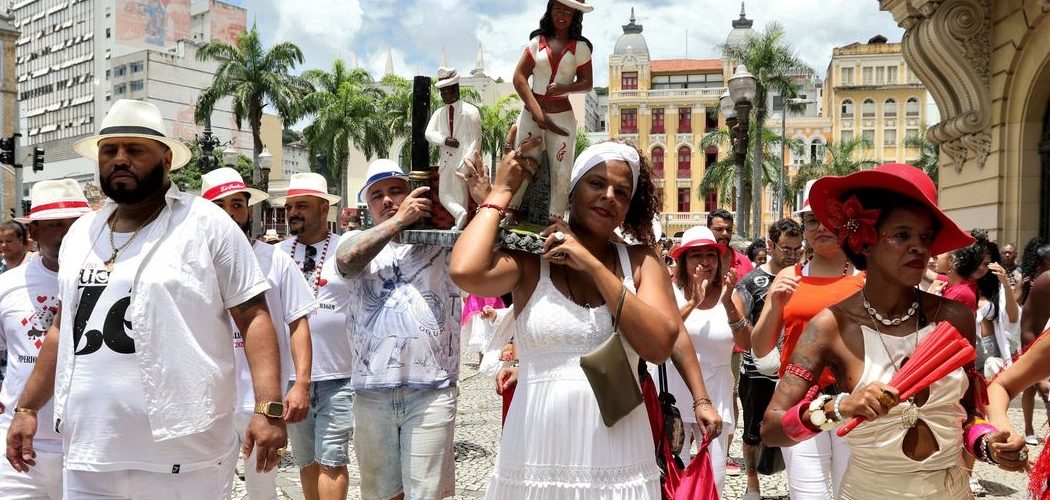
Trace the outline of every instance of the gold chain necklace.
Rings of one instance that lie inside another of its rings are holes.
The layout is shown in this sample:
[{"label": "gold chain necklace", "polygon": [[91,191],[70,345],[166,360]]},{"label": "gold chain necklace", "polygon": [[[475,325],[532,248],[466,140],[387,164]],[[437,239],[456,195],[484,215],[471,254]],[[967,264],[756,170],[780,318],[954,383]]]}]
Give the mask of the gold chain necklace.
[{"label": "gold chain necklace", "polygon": [[135,229],[130,238],[118,247],[116,246],[114,237],[115,229],[115,221],[118,210],[114,210],[107,221],[107,226],[110,230],[109,235],[109,244],[111,248],[111,253],[110,258],[102,262],[107,272],[112,273],[115,263],[119,256],[135,239],[142,229],[156,218],[165,205],[163,203],[155,212]]}]

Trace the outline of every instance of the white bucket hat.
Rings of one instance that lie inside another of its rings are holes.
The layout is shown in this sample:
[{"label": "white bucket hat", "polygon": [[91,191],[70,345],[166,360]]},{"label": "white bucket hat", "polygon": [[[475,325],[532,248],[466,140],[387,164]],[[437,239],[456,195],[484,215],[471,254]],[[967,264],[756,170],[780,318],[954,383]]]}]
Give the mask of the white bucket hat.
[{"label": "white bucket hat", "polygon": [[28,223],[32,221],[77,218],[92,211],[87,199],[78,183],[71,179],[62,179],[60,180],[46,180],[37,182],[33,185],[31,193],[32,206],[27,217],[16,218],[15,220],[22,223]]},{"label": "white bucket hat", "polygon": [[799,215],[812,212],[810,201],[810,194],[813,184],[818,180],[814,179],[807,181],[805,186],[803,194],[803,206],[798,210],[794,212],[795,215]]},{"label": "white bucket hat", "polygon": [[439,89],[454,85],[458,85],[460,81],[458,71],[453,68],[441,67],[438,71],[438,80],[435,85]]},{"label": "white bucket hat", "polygon": [[268,193],[247,186],[238,172],[231,167],[222,167],[202,175],[202,197],[210,201],[224,198],[236,193],[244,192],[248,194],[248,205],[252,206],[269,198]]},{"label": "white bucket hat", "polygon": [[382,180],[389,178],[401,178],[407,182],[409,178],[403,171],[399,165],[393,161],[388,159],[378,159],[369,164],[366,174],[367,179],[364,185],[359,192],[358,201],[365,204],[365,196],[369,188],[374,184]]},{"label": "white bucket hat", "polygon": [[76,142],[73,149],[81,155],[98,162],[98,145],[101,140],[110,137],[136,137],[156,140],[166,145],[172,152],[171,170],[177,170],[189,162],[192,157],[190,150],[179,140],[168,136],[161,112],[154,104],[130,99],[120,99],[115,102],[103,120],[98,134]]},{"label": "white bucket hat", "polygon": [[289,181],[289,186],[286,196],[273,199],[271,203],[280,206],[285,205],[289,199],[302,196],[314,196],[325,200],[332,204],[336,204],[341,200],[340,196],[329,194],[326,180],[322,175],[310,172],[311,173],[299,173],[293,174]]},{"label": "white bucket hat", "polygon": [[585,4],[585,0],[556,0],[557,2],[576,10],[586,13],[593,11],[593,6],[587,5]]}]

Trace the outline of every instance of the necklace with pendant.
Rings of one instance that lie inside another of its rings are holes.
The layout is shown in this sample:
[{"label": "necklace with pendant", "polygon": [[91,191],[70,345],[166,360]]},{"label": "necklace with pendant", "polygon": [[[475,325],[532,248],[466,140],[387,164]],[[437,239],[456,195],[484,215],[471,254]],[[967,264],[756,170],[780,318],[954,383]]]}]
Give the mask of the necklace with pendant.
[{"label": "necklace with pendant", "polygon": [[107,221],[107,226],[109,229],[109,243],[111,250],[111,254],[109,258],[103,261],[103,266],[108,273],[112,273],[116,262],[121,254],[135,239],[143,228],[155,219],[165,205],[163,203],[155,212],[134,230],[129,238],[122,244],[118,247],[115,243],[115,227],[117,211],[115,209]]},{"label": "necklace with pendant", "polygon": [[[917,300],[913,303],[905,317],[892,319],[888,322],[878,314],[865,298],[862,290],[861,292],[864,306],[871,318],[881,344],[895,370],[899,372],[903,363],[909,357],[905,355],[900,362],[895,361],[892,353],[886,344],[883,334],[879,328],[879,323],[888,326],[898,326],[909,319],[917,310],[919,305]],[[921,416],[919,406],[915,404],[915,397],[913,396],[906,401],[901,402],[902,406],[900,429],[909,429],[915,426]],[[918,345],[918,335],[916,331],[914,344],[909,352],[913,353]]]},{"label": "necklace with pendant", "polygon": [[[319,258],[316,263],[313,272],[312,277],[308,278],[308,282],[310,282],[315,298],[320,289],[327,284],[327,280],[321,278],[321,271],[328,254],[328,249],[332,234],[325,237],[325,243],[322,252],[319,254]],[[291,253],[294,259],[299,242],[298,237],[293,241]],[[302,268],[302,262],[296,261],[297,267]],[[305,247],[310,245],[303,244]],[[304,259],[305,262],[305,254]]]}]

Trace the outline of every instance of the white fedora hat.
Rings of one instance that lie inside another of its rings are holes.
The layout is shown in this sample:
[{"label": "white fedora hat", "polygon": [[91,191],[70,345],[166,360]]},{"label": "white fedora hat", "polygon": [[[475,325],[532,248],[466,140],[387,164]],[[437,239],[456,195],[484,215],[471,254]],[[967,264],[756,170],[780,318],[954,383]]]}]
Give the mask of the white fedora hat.
[{"label": "white fedora hat", "polygon": [[76,142],[73,147],[81,156],[98,161],[98,145],[100,140],[110,137],[136,137],[157,140],[172,150],[171,170],[176,170],[188,163],[192,157],[190,150],[179,140],[168,136],[160,110],[154,104],[136,100],[120,99],[115,102],[103,120],[98,134]]},{"label": "white fedora hat", "polygon": [[286,196],[273,199],[271,203],[278,206],[286,204],[289,199],[302,196],[314,196],[326,200],[331,204],[336,204],[341,200],[341,196],[333,195],[328,193],[327,182],[322,175],[315,173],[297,173],[292,175],[289,181],[289,187]]},{"label": "white fedora hat", "polygon": [[15,218],[18,222],[27,223],[32,221],[77,218],[84,214],[93,212],[80,186],[75,180],[69,179],[37,181],[33,186],[31,193],[32,204],[28,217]]},{"label": "white fedora hat", "polygon": [[369,164],[366,174],[366,182],[359,192],[358,201],[364,203],[365,197],[369,188],[374,184],[388,178],[400,178],[407,182],[409,178],[397,163],[388,159],[378,159]]},{"label": "white fedora hat", "polygon": [[438,71],[438,82],[435,84],[438,89],[454,85],[458,85],[460,80],[458,72],[453,68],[441,67]]},{"label": "white fedora hat", "polygon": [[585,4],[585,0],[556,0],[557,2],[576,10],[586,13],[593,11],[593,6]]},{"label": "white fedora hat", "polygon": [[248,193],[248,206],[254,205],[269,198],[268,193],[247,186],[238,172],[231,167],[222,167],[202,175],[202,197],[210,201],[224,198],[236,193]]},{"label": "white fedora hat", "polygon": [[818,179],[814,179],[807,181],[807,182],[804,188],[803,202],[803,206],[798,210],[793,213],[796,215],[800,215],[804,213],[812,212],[810,201],[810,196],[811,188]]}]

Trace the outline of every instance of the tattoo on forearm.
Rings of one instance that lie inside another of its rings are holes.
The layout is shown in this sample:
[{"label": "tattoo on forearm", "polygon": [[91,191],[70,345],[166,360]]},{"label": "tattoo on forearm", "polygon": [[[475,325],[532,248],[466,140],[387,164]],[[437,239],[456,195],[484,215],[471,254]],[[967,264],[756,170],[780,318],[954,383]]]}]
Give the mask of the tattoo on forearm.
[{"label": "tattoo on forearm", "polygon": [[350,237],[337,251],[337,267],[344,276],[354,275],[362,271],[395,236],[404,228],[399,219],[395,217],[383,223]]},{"label": "tattoo on forearm", "polygon": [[261,305],[265,305],[265,298],[264,294],[259,294],[236,306],[239,313],[244,313],[253,308]]}]

